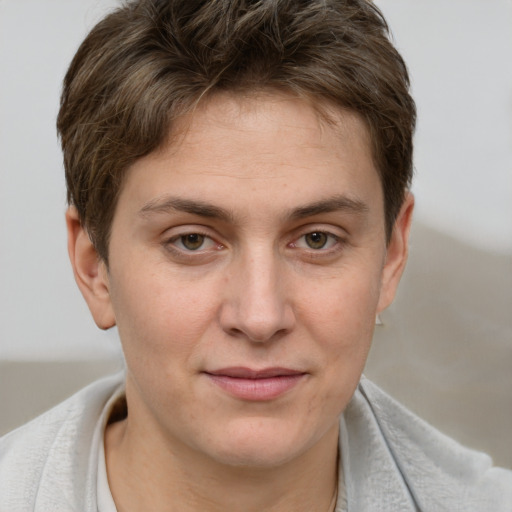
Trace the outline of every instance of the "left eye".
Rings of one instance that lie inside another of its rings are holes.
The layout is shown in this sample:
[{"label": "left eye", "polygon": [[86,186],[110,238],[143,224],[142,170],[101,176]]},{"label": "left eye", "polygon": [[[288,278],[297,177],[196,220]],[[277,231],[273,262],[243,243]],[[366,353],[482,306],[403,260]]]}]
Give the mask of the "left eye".
[{"label": "left eye", "polygon": [[324,232],[320,231],[314,231],[301,236],[294,245],[297,247],[316,250],[329,249],[335,245],[338,241],[338,237],[329,233]]},{"label": "left eye", "polygon": [[175,246],[182,250],[191,251],[197,251],[201,249],[206,249],[210,248],[216,244],[212,239],[205,235],[198,233],[187,233],[189,234],[182,235],[175,238],[171,241]]}]

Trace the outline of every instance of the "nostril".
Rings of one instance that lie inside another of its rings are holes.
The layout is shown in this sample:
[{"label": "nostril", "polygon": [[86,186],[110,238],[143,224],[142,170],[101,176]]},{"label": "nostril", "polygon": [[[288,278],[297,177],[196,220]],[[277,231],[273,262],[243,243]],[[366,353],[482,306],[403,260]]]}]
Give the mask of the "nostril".
[{"label": "nostril", "polygon": [[229,328],[231,329],[227,329],[227,333],[232,336],[235,337],[239,337],[244,336],[243,332],[240,329],[236,328]]},{"label": "nostril", "polygon": [[245,330],[235,327],[225,330],[229,335],[235,338],[244,338],[251,342],[256,343],[261,343],[272,342],[276,341],[280,339],[288,334],[288,329],[284,328],[273,331],[269,333],[262,332],[258,333],[253,330]]}]

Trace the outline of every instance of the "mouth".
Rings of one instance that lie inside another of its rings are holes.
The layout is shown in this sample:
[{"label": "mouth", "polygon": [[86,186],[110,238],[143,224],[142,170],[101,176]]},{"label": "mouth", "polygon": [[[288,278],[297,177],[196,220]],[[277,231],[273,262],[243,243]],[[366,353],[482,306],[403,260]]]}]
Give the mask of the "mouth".
[{"label": "mouth", "polygon": [[204,373],[214,385],[236,398],[251,401],[267,401],[275,399],[285,394],[306,378],[308,373],[292,369],[275,367],[257,370],[243,367],[231,367]]}]

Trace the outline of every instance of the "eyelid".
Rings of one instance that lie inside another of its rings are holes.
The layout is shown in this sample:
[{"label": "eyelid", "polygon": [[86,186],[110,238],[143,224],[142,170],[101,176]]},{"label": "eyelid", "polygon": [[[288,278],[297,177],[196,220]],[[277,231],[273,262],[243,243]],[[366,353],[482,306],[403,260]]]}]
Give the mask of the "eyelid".
[{"label": "eyelid", "polygon": [[215,240],[215,235],[210,228],[207,227],[200,224],[184,224],[170,227],[162,231],[161,236],[167,240],[175,239],[184,236],[191,234],[198,234]]},{"label": "eyelid", "polygon": [[[303,239],[308,235],[315,233],[321,233],[327,236],[328,239],[337,243],[341,241],[341,237],[333,233],[323,230],[313,230],[302,234],[302,235],[298,236],[292,244],[298,248],[297,241]],[[303,247],[304,249],[309,250],[316,252],[324,251],[324,252],[328,251],[332,247],[315,249],[311,247]]]},{"label": "eyelid", "polygon": [[[319,263],[328,261],[341,255],[349,243],[347,231],[340,227],[331,225],[309,224],[296,230],[292,241],[287,246],[292,250],[297,251],[301,258],[312,261],[317,259]],[[299,245],[297,242],[307,235],[315,232],[322,233],[328,236],[334,242],[326,248],[321,248],[317,249],[311,248],[304,242],[304,246]]]},{"label": "eyelid", "polygon": [[330,224],[314,223],[310,223],[312,224],[303,225],[298,228],[293,230],[293,239],[296,240],[302,237],[315,232],[322,233],[334,238],[341,240],[348,238],[349,234],[345,229],[340,226]]},{"label": "eyelid", "polygon": [[[215,241],[210,237],[206,235],[199,233],[187,233],[182,235],[178,235],[169,239],[168,243],[174,244],[180,250],[184,252],[197,253],[208,250],[208,249],[215,245]],[[183,239],[192,234],[202,237],[202,242],[199,248],[195,249],[191,249],[186,247]],[[179,248],[176,244],[180,243]]]},{"label": "eyelid", "polygon": [[[198,225],[188,225],[184,226],[178,226],[167,230],[162,241],[162,245],[168,250],[183,257],[191,257],[203,255],[212,252],[212,249],[217,250],[224,248],[224,244],[217,241],[215,236],[205,227]],[[202,248],[195,250],[188,249],[184,247],[179,247],[174,243],[190,234],[196,234],[201,236],[210,241],[207,248]]]}]

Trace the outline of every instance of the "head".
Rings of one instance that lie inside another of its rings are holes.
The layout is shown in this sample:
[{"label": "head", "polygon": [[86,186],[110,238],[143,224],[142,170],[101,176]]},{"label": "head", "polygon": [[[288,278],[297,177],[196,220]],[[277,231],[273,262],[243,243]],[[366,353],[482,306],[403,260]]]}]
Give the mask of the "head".
[{"label": "head", "polygon": [[145,0],[128,3],[96,26],[80,48],[66,78],[59,120],[71,207],[68,213],[69,247],[76,278],[98,325],[105,329],[117,323],[127,363],[127,397],[131,429],[161,458],[163,445],[196,460],[243,466],[274,467],[312,455],[315,447],[337,444],[337,419],[357,386],[371,342],[375,317],[392,299],[405,262],[412,201],[407,193],[411,170],[414,105],[408,93],[406,67],[388,40],[385,20],[370,2],[354,1]]},{"label": "head", "polygon": [[64,156],[69,203],[75,206],[101,258],[108,263],[108,247],[113,216],[127,170],[135,161],[159,148],[173,130],[174,123],[217,92],[241,92],[275,90],[308,100],[320,111],[330,104],[357,113],[368,129],[372,154],[384,193],[386,233],[388,240],[412,176],[412,138],[415,121],[415,107],[408,91],[408,76],[404,62],[389,40],[387,23],[372,2],[357,0],[257,1],[142,0],[129,2],[108,16],[93,29],[79,49],[65,78],[58,123]]}]

